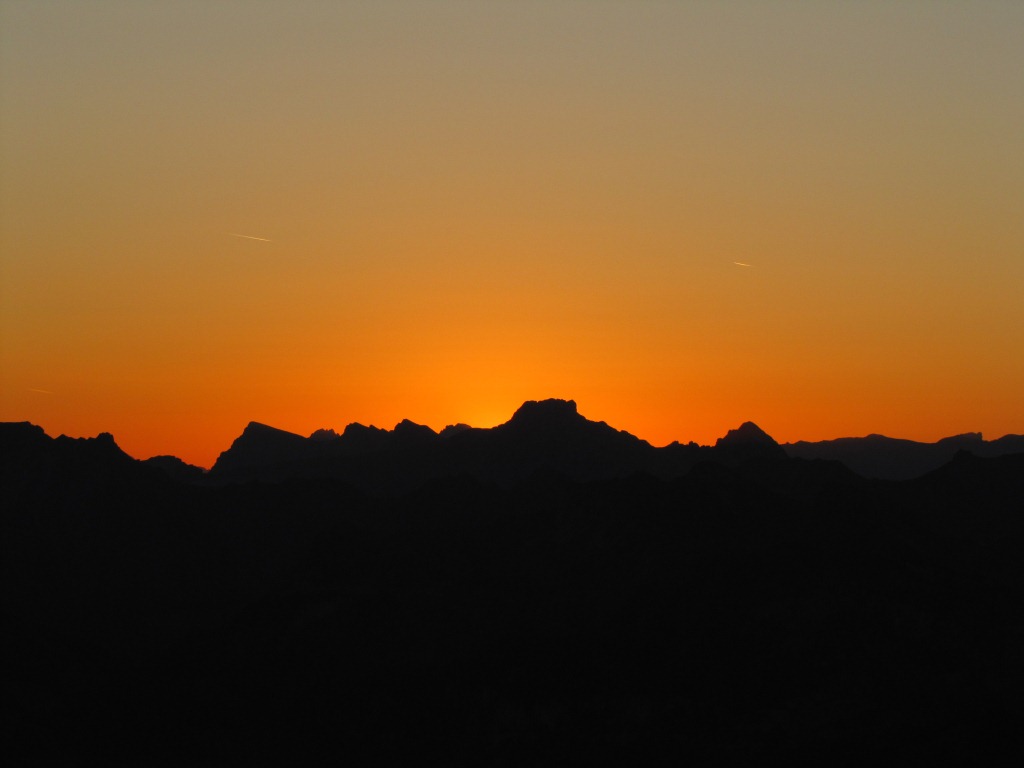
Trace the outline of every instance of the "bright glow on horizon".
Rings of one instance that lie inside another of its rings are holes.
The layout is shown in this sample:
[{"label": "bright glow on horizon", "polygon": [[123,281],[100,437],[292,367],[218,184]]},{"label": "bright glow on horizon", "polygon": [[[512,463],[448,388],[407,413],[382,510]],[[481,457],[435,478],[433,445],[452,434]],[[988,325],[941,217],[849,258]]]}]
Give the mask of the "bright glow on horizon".
[{"label": "bright glow on horizon", "polygon": [[[748,419],[782,442],[879,433],[927,441],[962,432],[1024,433],[1024,222],[1019,208],[1024,190],[1024,3],[641,3],[514,0],[481,4],[457,0],[356,2],[80,3],[0,3],[0,420],[36,422],[53,435],[110,432],[131,455],[173,454],[208,467],[252,419],[302,434],[359,421],[389,428],[405,417],[438,429],[457,422],[503,423],[525,399],[573,398],[583,414],[662,446],[674,440],[710,443]],[[252,258],[259,245],[275,241],[288,259]]]}]

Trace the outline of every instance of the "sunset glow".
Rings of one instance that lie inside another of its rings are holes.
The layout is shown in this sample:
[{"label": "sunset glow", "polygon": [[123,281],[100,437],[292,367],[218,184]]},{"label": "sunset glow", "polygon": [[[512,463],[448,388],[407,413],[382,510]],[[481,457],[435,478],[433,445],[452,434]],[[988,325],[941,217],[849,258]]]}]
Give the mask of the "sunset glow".
[{"label": "sunset glow", "polygon": [[485,2],[0,2],[0,420],[40,423],[49,433],[88,436],[108,430],[133,457],[169,454],[208,467],[251,420],[303,434],[356,421],[391,428],[404,417],[437,429],[458,422],[488,427],[506,420],[525,399],[575,398],[581,413],[662,446],[674,440],[708,443],[749,419],[781,442],[880,433],[926,441],[972,430],[991,438],[1024,430],[1024,3]]}]

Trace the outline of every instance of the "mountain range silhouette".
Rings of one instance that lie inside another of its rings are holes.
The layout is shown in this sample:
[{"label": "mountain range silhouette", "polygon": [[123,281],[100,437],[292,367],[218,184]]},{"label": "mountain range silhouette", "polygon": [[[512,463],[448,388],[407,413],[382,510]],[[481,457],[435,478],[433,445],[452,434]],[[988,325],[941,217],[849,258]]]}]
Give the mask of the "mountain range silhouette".
[{"label": "mountain range silhouette", "polygon": [[572,400],[526,401],[505,424],[486,430],[460,425],[439,432],[404,419],[392,431],[351,423],[342,434],[320,429],[307,438],[252,421],[216,462],[205,480],[214,483],[318,477],[340,478],[365,490],[404,492],[432,478],[463,474],[504,484],[517,482],[542,469],[559,472],[577,481],[626,476],[638,471],[664,478],[679,476],[704,460],[733,465],[747,460],[792,458],[837,460],[862,476],[898,480],[920,476],[946,463],[961,449],[986,457],[1024,451],[1024,436],[1009,435],[989,443],[976,434],[948,438],[933,444],[871,436],[811,443],[779,444],[751,421],[719,439],[713,447],[675,444],[658,449],[629,433],[583,417]]},{"label": "mountain range silhouette", "polygon": [[[179,480],[203,485],[318,477],[342,479],[366,491],[403,493],[431,479],[462,474],[510,485],[542,470],[558,472],[578,481],[626,476],[637,471],[668,479],[686,473],[696,464],[707,461],[733,465],[744,461],[789,458],[838,461],[862,477],[895,480],[918,478],[950,461],[961,450],[983,458],[1024,452],[1024,435],[1007,435],[991,442],[976,432],[925,443],[876,435],[821,441],[780,444],[750,421],[717,440],[714,446],[675,443],[658,449],[633,435],[581,416],[573,400],[551,399],[524,403],[506,423],[485,430],[462,424],[448,426],[440,432],[404,419],[391,430],[351,423],[340,433],[322,428],[307,437],[251,421],[208,472],[172,456],[157,456],[145,461]],[[10,440],[20,433],[37,443],[45,437],[43,429],[25,423],[4,425]],[[111,435],[105,433],[94,439],[107,450],[118,449]]]},{"label": "mountain range silhouette", "polygon": [[791,761],[976,760],[990,753],[1022,755],[1024,598],[1024,453],[1018,436],[987,442],[974,434],[926,444],[876,437],[781,446],[750,421],[708,446],[674,444],[660,448],[580,414],[572,400],[527,401],[505,424],[486,430],[457,425],[438,432],[405,420],[390,431],[356,424],[303,436],[251,423],[208,473],[167,456],[137,462],[110,437],[52,438],[32,423],[0,423],[0,608],[4,621],[2,708],[9,751],[21,764],[204,765],[400,763],[433,758],[477,765]]}]

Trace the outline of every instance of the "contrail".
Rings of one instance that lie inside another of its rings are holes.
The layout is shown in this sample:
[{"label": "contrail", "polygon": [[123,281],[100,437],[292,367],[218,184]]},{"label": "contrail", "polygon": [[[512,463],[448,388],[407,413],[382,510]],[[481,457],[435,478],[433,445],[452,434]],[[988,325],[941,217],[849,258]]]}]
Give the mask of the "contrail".
[{"label": "contrail", "polygon": [[247,239],[259,241],[264,242],[272,242],[270,239],[258,237],[235,233],[226,233],[230,236]]},{"label": "contrail", "polygon": [[46,394],[53,394],[53,392],[51,391],[46,390],[37,388],[29,388],[29,391]]},{"label": "contrail", "polygon": [[733,264],[744,267],[751,267],[752,265],[746,263],[738,262],[734,261]]}]

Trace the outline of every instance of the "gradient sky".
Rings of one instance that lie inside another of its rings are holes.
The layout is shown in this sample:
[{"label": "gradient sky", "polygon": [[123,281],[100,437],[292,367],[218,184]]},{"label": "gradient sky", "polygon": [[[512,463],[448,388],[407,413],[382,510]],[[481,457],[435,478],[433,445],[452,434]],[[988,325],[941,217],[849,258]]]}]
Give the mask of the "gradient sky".
[{"label": "gradient sky", "polygon": [[583,413],[661,445],[673,440],[709,442],[750,418],[780,441],[882,433],[928,441],[959,432],[1024,433],[1024,10],[1023,2],[611,2],[598,0],[375,2],[101,2],[0,1],[0,421],[31,420],[52,434],[91,435],[107,430],[134,457],[170,453],[208,467],[252,419],[303,434],[356,421],[390,427],[404,417],[437,428],[459,421],[486,427],[503,421],[527,398],[574,397]]}]

